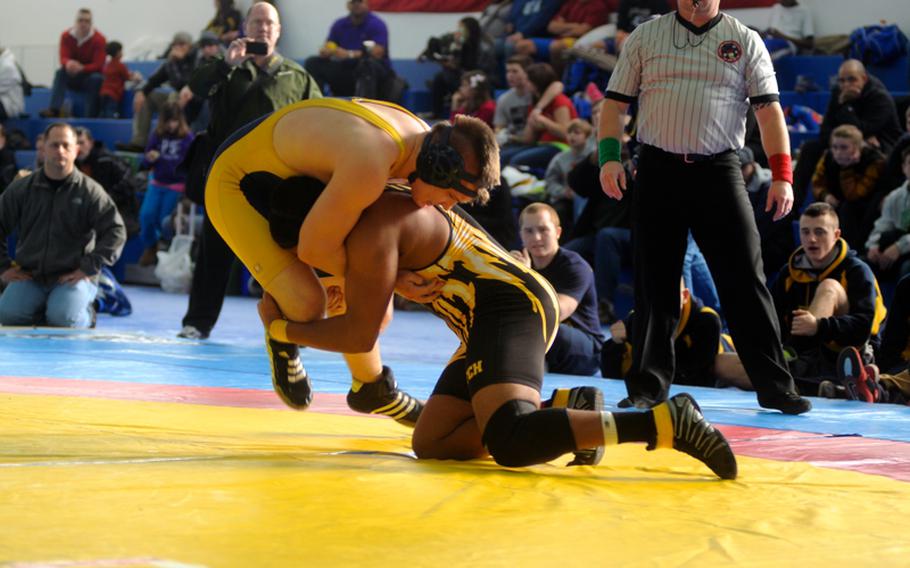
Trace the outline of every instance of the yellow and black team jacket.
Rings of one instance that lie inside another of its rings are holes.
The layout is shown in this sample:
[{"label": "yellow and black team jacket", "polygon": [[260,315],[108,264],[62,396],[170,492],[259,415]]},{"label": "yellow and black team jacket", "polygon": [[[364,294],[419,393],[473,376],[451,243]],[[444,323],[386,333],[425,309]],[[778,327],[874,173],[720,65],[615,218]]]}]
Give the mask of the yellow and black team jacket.
[{"label": "yellow and black team jacket", "polygon": [[[691,296],[681,307],[680,317],[674,335],[675,368],[674,383],[678,384],[715,387],[715,379],[712,372],[716,355],[723,352],[734,352],[734,347],[731,338],[722,332],[722,323],[718,313],[705,305],[697,297]],[[624,378],[628,375],[632,362],[632,345],[628,340],[620,344],[607,340],[602,349],[602,372],[604,377]],[[627,332],[631,332],[635,317],[634,310],[625,320]]]},{"label": "yellow and black team jacket", "polygon": [[[886,312],[879,286],[870,267],[855,255],[844,239],[838,239],[834,248],[836,252],[833,260],[827,267],[820,269],[813,268],[806,257],[803,248],[799,247],[791,256],[787,266],[782,268],[772,289],[772,293],[781,329],[783,343],[793,347],[798,352],[821,347],[827,349],[829,355],[837,355],[844,346],[862,347],[867,341],[877,348],[880,341],[879,334]],[[846,292],[849,304],[849,313],[839,316],[819,318],[817,335],[811,338],[791,336],[792,312],[797,309],[808,309],[821,282],[826,279],[834,279],[839,282]]]}]

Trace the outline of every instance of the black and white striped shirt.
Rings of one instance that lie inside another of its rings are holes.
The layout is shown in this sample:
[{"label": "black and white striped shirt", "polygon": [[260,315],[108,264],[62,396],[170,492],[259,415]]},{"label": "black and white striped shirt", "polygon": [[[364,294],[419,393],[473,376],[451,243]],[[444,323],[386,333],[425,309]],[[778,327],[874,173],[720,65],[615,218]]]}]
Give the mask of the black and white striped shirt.
[{"label": "black and white striped shirt", "polygon": [[627,40],[607,88],[606,97],[630,103],[638,99],[637,134],[639,141],[673,153],[712,154],[743,147],[748,105],[779,100],[778,89],[772,62],[760,36],[729,15],[721,13],[702,28],[697,28],[673,12],[638,26]]}]

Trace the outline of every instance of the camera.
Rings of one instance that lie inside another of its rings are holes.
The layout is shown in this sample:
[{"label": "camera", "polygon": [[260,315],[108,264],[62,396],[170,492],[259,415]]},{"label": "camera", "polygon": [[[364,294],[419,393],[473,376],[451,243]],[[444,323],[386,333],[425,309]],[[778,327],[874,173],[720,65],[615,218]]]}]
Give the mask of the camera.
[{"label": "camera", "polygon": [[268,52],[268,44],[264,42],[258,42],[255,41],[251,42],[246,42],[246,53],[252,55],[266,55]]}]

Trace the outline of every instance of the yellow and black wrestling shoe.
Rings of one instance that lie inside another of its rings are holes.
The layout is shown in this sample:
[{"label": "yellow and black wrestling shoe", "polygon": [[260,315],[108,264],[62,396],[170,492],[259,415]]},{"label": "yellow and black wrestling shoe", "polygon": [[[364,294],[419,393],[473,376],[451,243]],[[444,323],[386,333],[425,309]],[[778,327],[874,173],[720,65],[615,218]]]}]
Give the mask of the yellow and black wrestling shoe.
[{"label": "yellow and black wrestling shoe", "polygon": [[353,410],[363,413],[389,416],[397,422],[408,427],[414,427],[424,406],[421,401],[398,389],[393,373],[389,367],[384,366],[379,380],[372,383],[363,383],[355,379],[347,396],[348,406]]},{"label": "yellow and black wrestling shoe", "polygon": [[672,397],[668,400],[653,407],[653,412],[657,435],[655,441],[648,444],[647,449],[672,448],[687,454],[703,462],[717,475],[723,479],[735,479],[737,475],[737,464],[736,459],[725,437],[704,418],[697,403],[688,393],[682,393]]},{"label": "yellow and black wrestling shoe", "polygon": [[[562,408],[582,410],[591,410],[600,412],[604,409],[602,390],[592,386],[581,386],[568,389],[554,389],[551,399],[552,408]],[[567,466],[587,465],[591,466],[599,464],[604,454],[604,446],[594,448],[581,449],[574,452],[575,458]]]},{"label": "yellow and black wrestling shoe", "polygon": [[312,387],[309,377],[301,362],[298,345],[280,342],[267,335],[266,342],[270,365],[274,390],[288,406],[297,410],[305,410],[311,403],[313,398]]}]

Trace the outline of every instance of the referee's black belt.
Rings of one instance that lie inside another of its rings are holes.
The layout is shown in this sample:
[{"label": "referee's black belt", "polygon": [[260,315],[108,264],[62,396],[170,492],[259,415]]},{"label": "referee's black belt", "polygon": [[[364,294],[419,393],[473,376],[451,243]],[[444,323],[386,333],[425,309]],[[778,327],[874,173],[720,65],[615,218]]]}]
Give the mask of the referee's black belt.
[{"label": "referee's black belt", "polygon": [[704,154],[686,153],[684,154],[669,152],[655,146],[645,145],[647,150],[664,157],[686,163],[695,163],[708,162],[734,152],[734,150],[730,149],[714,154]]}]

